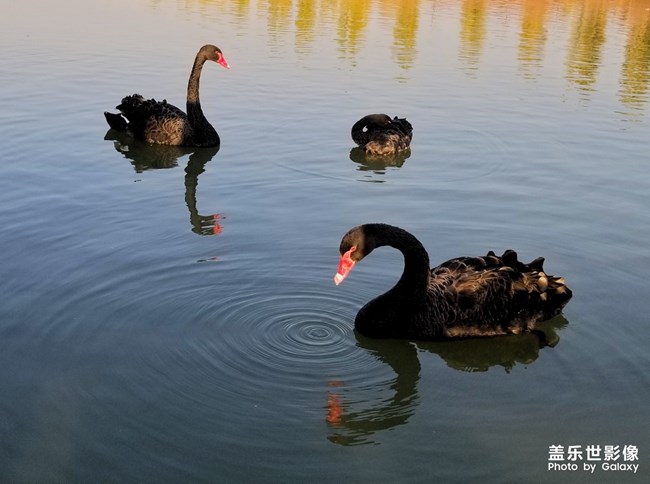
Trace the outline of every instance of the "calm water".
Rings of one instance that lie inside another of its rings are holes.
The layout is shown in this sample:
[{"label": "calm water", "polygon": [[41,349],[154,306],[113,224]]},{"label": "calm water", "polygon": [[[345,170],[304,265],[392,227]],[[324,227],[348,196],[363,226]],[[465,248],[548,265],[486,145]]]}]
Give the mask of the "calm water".
[{"label": "calm water", "polygon": [[[647,273],[650,266],[650,9],[644,0],[430,0],[336,2],[327,0],[24,2],[3,1],[0,25],[0,128],[3,154],[0,166],[0,482],[328,482],[345,477],[352,482],[647,482],[650,475],[650,398]],[[338,288],[333,283],[340,238],[351,226],[372,221],[392,222],[418,235],[436,263],[454,256],[516,249],[525,261],[544,254],[548,272],[564,275],[575,294],[562,316],[544,325],[554,347],[540,348],[533,336],[434,344],[368,340],[354,333],[351,322],[361,305],[393,284],[401,272],[401,255],[387,248],[373,254]],[[183,106],[188,72],[198,47],[208,42],[220,45],[233,69],[207,65],[201,83],[202,106],[222,137],[221,150],[176,150],[137,144],[108,132],[102,113],[134,91]],[[352,122],[372,111],[408,117],[415,129],[411,156],[381,165],[350,157]],[[548,471],[550,445],[581,446],[619,445],[619,463],[639,464],[638,472],[601,470],[604,451],[595,473]],[[636,446],[639,460],[624,461],[623,447]]]}]

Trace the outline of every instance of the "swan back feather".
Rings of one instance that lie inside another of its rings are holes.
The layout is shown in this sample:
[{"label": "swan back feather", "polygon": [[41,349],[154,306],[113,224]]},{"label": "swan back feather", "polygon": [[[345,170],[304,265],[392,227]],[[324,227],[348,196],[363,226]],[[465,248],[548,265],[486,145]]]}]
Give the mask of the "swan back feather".
[{"label": "swan back feather", "polygon": [[146,99],[137,93],[123,98],[120,104],[115,106],[128,121],[128,129],[134,137],[156,144],[177,145],[183,145],[193,138],[193,130],[188,121],[187,115],[180,109],[164,100],[159,102],[154,99]]}]

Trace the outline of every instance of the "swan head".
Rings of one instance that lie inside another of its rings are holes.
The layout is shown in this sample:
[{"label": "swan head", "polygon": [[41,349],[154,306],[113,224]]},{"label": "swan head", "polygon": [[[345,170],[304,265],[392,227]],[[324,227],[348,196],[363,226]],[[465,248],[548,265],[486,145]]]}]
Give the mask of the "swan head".
[{"label": "swan head", "polygon": [[211,44],[207,44],[200,49],[200,53],[208,60],[216,62],[226,69],[231,69],[223,54],[220,48],[216,46]]},{"label": "swan head", "polygon": [[372,232],[369,225],[362,225],[349,230],[342,238],[339,250],[341,254],[337,271],[334,280],[336,285],[340,284],[347,276],[357,262],[361,261],[365,257],[372,252],[376,246]]}]

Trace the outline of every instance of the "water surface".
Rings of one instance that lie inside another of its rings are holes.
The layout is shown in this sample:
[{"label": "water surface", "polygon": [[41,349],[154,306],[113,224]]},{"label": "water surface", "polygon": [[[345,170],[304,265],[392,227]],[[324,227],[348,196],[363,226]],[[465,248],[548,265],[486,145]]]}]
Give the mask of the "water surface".
[{"label": "water surface", "polygon": [[[548,472],[549,445],[636,446],[638,473],[596,471],[597,482],[644,481],[650,476],[647,269],[650,265],[649,188],[650,6],[647,1],[487,1],[191,1],[87,2],[5,2],[0,28],[0,125],[4,149],[0,169],[0,291],[0,480],[11,482],[323,482],[345,477],[355,482],[562,482],[589,482],[586,472]],[[373,341],[354,333],[352,322],[358,308],[398,280],[402,262],[398,252],[377,250],[339,288],[333,285],[340,238],[351,226],[376,221],[400,225],[420,238],[436,264],[454,256],[516,249],[524,261],[545,255],[547,272],[564,275],[575,295],[561,316],[543,325],[551,345],[543,348],[533,335],[448,343]],[[187,78],[196,49],[207,42],[219,44],[233,69],[206,65],[201,83],[202,107],[221,135],[221,148],[196,150],[147,146],[109,131],[102,114],[134,91],[183,107]],[[355,120],[372,111],[404,116],[414,125],[414,141],[409,156],[378,163],[356,157],[348,131]]]}]

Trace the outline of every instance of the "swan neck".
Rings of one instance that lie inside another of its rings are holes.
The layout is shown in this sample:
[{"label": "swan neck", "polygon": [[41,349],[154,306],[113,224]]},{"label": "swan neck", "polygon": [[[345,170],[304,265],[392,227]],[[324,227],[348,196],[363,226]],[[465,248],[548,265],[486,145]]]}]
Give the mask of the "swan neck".
[{"label": "swan neck", "polygon": [[188,112],[189,110],[190,104],[196,105],[200,108],[199,90],[200,78],[203,66],[206,60],[206,58],[197,53],[191,72],[188,83],[187,98]]},{"label": "swan neck", "polygon": [[206,57],[200,53],[195,58],[191,73],[188,82],[186,112],[187,112],[188,120],[194,131],[192,143],[197,146],[209,146],[219,144],[219,138],[216,132],[203,113],[199,96],[199,87],[201,74],[203,66],[206,61]]},{"label": "swan neck", "polygon": [[429,265],[429,258],[427,253],[423,246],[416,239],[417,247],[409,247],[409,250],[402,250],[405,264],[402,275],[395,287],[396,290],[403,290],[412,296],[417,298],[421,294],[426,292],[428,286],[430,270]]},{"label": "swan neck", "polygon": [[391,291],[404,293],[405,296],[410,297],[417,298],[427,291],[430,276],[429,257],[427,251],[416,237],[409,233],[401,229],[395,227],[389,232],[382,245],[388,245],[398,250],[403,254],[404,260],[404,269],[402,275],[397,283]]},{"label": "swan neck", "polygon": [[351,136],[353,140],[357,145],[361,146],[365,145],[368,141],[368,135],[366,130],[364,133],[364,129],[367,125],[367,121],[365,117],[355,123],[352,127],[351,132]]}]

